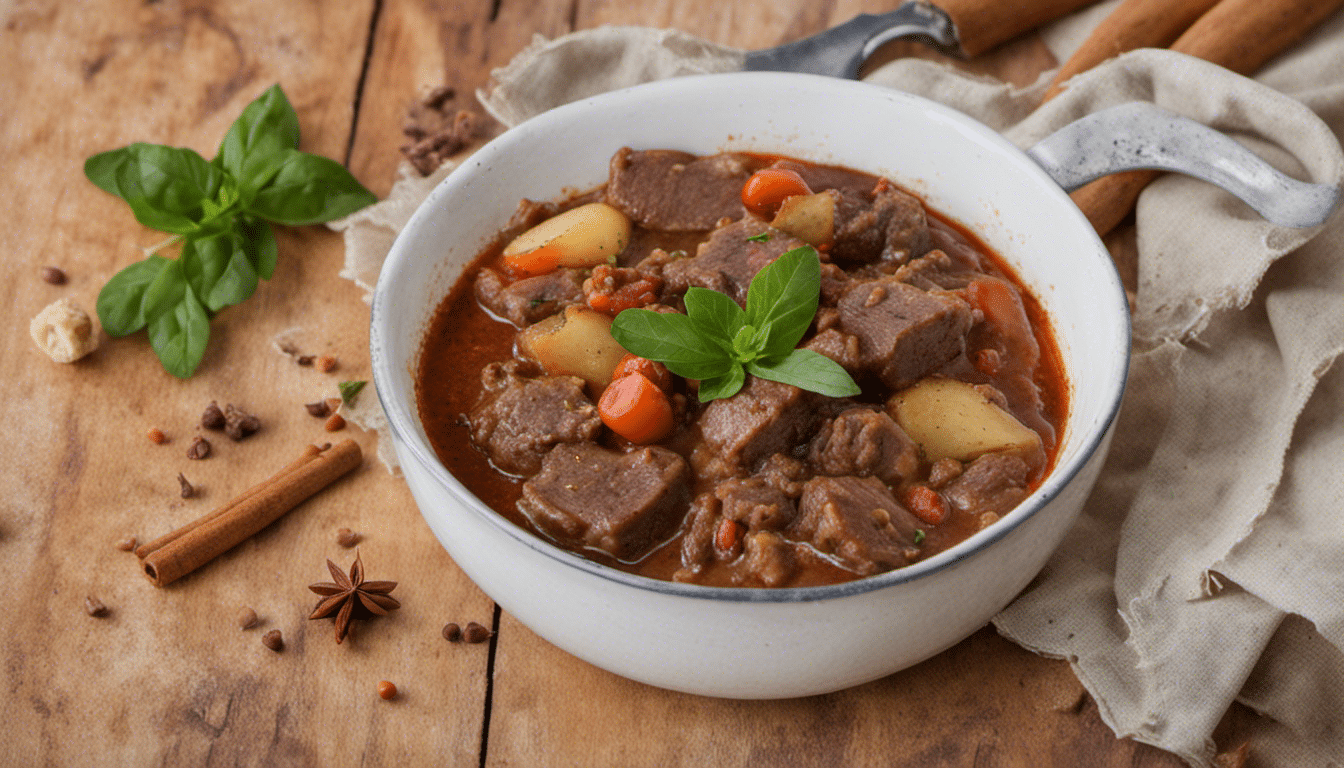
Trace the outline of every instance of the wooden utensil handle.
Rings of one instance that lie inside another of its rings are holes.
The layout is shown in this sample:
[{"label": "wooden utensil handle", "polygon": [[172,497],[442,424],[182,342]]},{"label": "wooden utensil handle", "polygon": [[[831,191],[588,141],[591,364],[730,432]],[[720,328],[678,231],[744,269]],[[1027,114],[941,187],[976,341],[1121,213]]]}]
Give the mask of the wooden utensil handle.
[{"label": "wooden utensil handle", "polygon": [[1344,5],[1344,0],[1222,0],[1216,6],[1201,17],[1171,45],[1171,49],[1205,59],[1244,75],[1249,75],[1274,56],[1287,48]]},{"label": "wooden utensil handle", "polygon": [[[1223,0],[1202,16],[1171,45],[1171,49],[1207,60],[1243,75],[1249,75],[1270,59],[1293,44],[1314,27],[1344,5],[1344,0]],[[1104,236],[1132,210],[1140,192],[1157,174],[1148,171],[1105,177],[1074,191],[1071,196],[1099,233]]]},{"label": "wooden utensil handle", "polygon": [[1097,0],[1020,0],[1016,2],[1001,0],[934,0],[933,4],[944,11],[954,23],[962,49],[966,55],[972,57],[989,50],[1010,39],[1092,3]]},{"label": "wooden utensil handle", "polygon": [[1142,47],[1167,47],[1177,40],[1191,25],[1216,4],[1219,0],[1126,0],[1099,24],[1077,50],[1060,68],[1047,90],[1044,99],[1049,100],[1061,91],[1063,82],[1117,55]]}]

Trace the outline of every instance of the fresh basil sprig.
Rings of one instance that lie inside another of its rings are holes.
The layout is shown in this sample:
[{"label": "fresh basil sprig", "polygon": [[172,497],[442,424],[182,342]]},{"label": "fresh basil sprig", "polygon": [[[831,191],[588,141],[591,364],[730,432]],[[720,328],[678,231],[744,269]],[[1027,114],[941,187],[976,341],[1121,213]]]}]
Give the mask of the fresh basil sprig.
[{"label": "fresh basil sprig", "polygon": [[248,106],[227,132],[213,161],[207,161],[191,149],[139,143],[90,157],[85,164],[85,175],[100,188],[127,201],[140,224],[174,235],[166,244],[181,242],[180,256],[173,260],[155,253],[117,273],[101,290],[96,306],[103,328],[112,336],[125,336],[146,327],[152,348],[167,371],[183,379],[192,375],[203,357],[209,335],[209,315],[251,297],[261,279],[271,279],[276,266],[277,246],[270,224],[301,225],[328,221],[351,213],[377,200],[343,166],[329,159],[299,151],[299,124],[295,111],[277,83]]},{"label": "fresh basil sprig", "polygon": [[756,275],[749,287],[745,310],[725,294],[698,287],[689,288],[684,297],[687,314],[655,312],[641,309],[626,309],[616,317],[610,332],[620,345],[635,355],[663,363],[674,374],[701,381],[698,396],[701,402],[732,396],[743,386],[746,373],[833,397],[854,396],[861,390],[841,365],[814,351],[796,348],[818,310],[820,287],[820,260],[814,248],[805,246],[786,252]]}]

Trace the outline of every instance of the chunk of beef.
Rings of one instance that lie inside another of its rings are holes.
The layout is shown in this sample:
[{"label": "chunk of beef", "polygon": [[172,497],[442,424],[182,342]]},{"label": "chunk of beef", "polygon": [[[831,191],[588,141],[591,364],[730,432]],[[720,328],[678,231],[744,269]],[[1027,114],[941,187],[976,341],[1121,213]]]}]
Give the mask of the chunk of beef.
[{"label": "chunk of beef", "polygon": [[688,153],[670,150],[634,151],[627,147],[619,151],[612,157],[605,201],[638,223],[652,229],[679,231],[713,229],[721,218],[738,219],[746,213],[741,201],[741,190],[750,173],[745,155],[723,154],[698,158]]},{"label": "chunk of beef", "polygon": [[943,494],[954,507],[969,514],[978,515],[989,513],[1001,516],[1016,507],[1028,494],[1028,464],[1021,458],[1015,455],[991,453],[980,456],[966,466],[960,475],[946,485]]},{"label": "chunk of beef", "polygon": [[819,396],[790,385],[750,376],[740,392],[731,397],[712,401],[704,410],[700,423],[703,438],[725,463],[749,473],[758,463],[776,453],[787,453],[810,438],[824,416],[816,404]]},{"label": "chunk of beef", "polygon": [[572,376],[541,376],[539,367],[534,363],[511,360],[506,362],[489,364],[482,371],[483,392],[480,400],[467,415],[473,443],[487,454],[495,467],[506,473],[527,475],[539,470],[544,455],[555,445],[594,439],[603,426],[596,408],[586,395],[584,379]]},{"label": "chunk of beef", "polygon": [[586,442],[556,446],[544,459],[540,471],[524,483],[518,509],[542,531],[563,544],[599,550],[627,563],[638,560],[675,531],[685,515],[690,496],[690,471],[685,461],[673,451],[651,445],[624,454]]},{"label": "chunk of beef", "polygon": [[808,542],[819,551],[832,557],[841,566],[860,575],[868,575],[907,565],[919,553],[913,542],[918,522],[895,498],[885,485],[875,478],[845,477],[816,477],[806,483],[800,506],[800,513],[790,532],[796,539]]},{"label": "chunk of beef", "polygon": [[765,529],[778,530],[788,525],[796,517],[797,509],[793,500],[780,489],[758,476],[743,478],[730,478],[717,484],[712,494],[721,501],[721,515],[742,524],[753,530]]},{"label": "chunk of beef", "polygon": [[680,294],[693,285],[725,293],[744,306],[750,282],[759,271],[789,250],[806,244],[802,241],[755,218],[746,218],[719,228],[700,246],[694,258],[676,260],[664,265],[662,271],[668,293]]},{"label": "chunk of beef", "polygon": [[498,272],[489,268],[482,268],[474,284],[475,295],[479,303],[493,314],[521,328],[553,315],[568,305],[583,302],[583,271],[561,267],[547,274],[523,279],[510,283]]},{"label": "chunk of beef", "polygon": [[959,271],[954,261],[943,250],[933,249],[923,256],[912,260],[898,268],[893,276],[898,280],[909,283],[926,291],[945,290],[953,290],[965,287],[969,282],[971,273]]},{"label": "chunk of beef", "polygon": [[926,213],[919,200],[887,183],[880,182],[873,194],[845,193],[832,193],[835,200],[834,241],[829,255],[837,262],[864,264],[876,261],[893,264],[900,264],[923,255],[932,246]]},{"label": "chunk of beef", "polygon": [[887,413],[864,408],[854,408],[843,412],[823,425],[811,444],[808,459],[820,474],[838,476],[843,475],[874,476],[887,483],[895,483],[915,475],[920,467],[919,447]]},{"label": "chunk of beef", "polygon": [[769,457],[760,467],[755,475],[779,490],[788,497],[795,500],[801,496],[803,484],[812,476],[803,462],[782,453],[778,453]]},{"label": "chunk of beef", "polygon": [[[856,284],[846,291],[839,303],[841,341],[845,335],[856,337],[859,356],[856,368],[876,373],[888,387],[898,389],[907,386],[935,371],[964,351],[967,335],[973,323],[972,309],[965,301],[952,294],[928,292],[889,277]],[[844,366],[854,360],[837,360]],[[824,355],[826,349],[816,349]]]},{"label": "chunk of beef", "polygon": [[746,534],[743,541],[743,554],[735,568],[739,581],[771,588],[784,586],[794,575],[797,569],[796,545],[772,531],[762,530]]},{"label": "chunk of beef", "polygon": [[690,521],[681,542],[681,560],[682,566],[673,576],[674,581],[691,581],[700,574],[713,556],[715,535],[721,519],[721,501],[711,493],[703,493],[695,498],[687,515]]}]

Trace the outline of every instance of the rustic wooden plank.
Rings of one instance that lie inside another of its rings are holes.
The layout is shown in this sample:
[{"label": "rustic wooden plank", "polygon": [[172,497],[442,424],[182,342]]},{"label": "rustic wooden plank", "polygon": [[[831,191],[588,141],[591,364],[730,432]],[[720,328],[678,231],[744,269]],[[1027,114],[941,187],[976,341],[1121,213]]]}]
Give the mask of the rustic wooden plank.
[{"label": "rustic wooden plank", "polygon": [[[180,382],[162,372],[143,335],[104,342],[89,359],[64,367],[41,357],[28,337],[28,319],[50,300],[69,295],[91,311],[101,283],[163,236],[137,225],[126,206],[84,180],[81,162],[93,153],[140,140],[190,146],[212,157],[221,135],[245,104],[273,82],[281,81],[300,114],[304,149],[340,159],[346,151],[373,3],[126,3],[33,1],[4,4],[0,53],[0,164],[7,171],[0,202],[8,214],[0,239],[10,276],[0,287],[5,322],[0,341],[0,375],[9,390],[0,403],[5,459],[0,474],[0,605],[12,620],[5,635],[2,755],[9,765],[227,765],[478,764],[487,648],[449,645],[438,635],[444,621],[490,620],[491,603],[460,574],[420,520],[405,485],[375,463],[372,436],[346,431],[366,447],[367,465],[239,548],[169,589],[155,590],[139,575],[135,559],[112,545],[128,533],[147,539],[210,510],[287,462],[305,442],[332,439],[301,405],[334,393],[337,380],[368,378],[367,311],[354,287],[336,276],[342,259],[341,238],[321,227],[279,231],[280,267],[251,300],[215,318],[211,347],[196,378]],[[333,539],[342,525],[365,533],[361,549],[371,577],[398,580],[402,611],[366,626],[338,647],[329,624],[305,621],[315,599],[305,585],[327,578],[324,559],[353,560]],[[184,458],[202,409],[211,399],[241,404],[261,416],[263,431],[239,444],[214,436],[215,456],[195,463]],[[297,366],[270,346],[275,335],[290,328],[305,351],[337,355],[341,367],[330,375]],[[288,647],[278,655],[262,647],[259,635],[272,627],[283,630]],[[46,263],[63,267],[71,282],[57,288],[37,278]],[[234,622],[243,604],[260,613],[261,627],[243,633]],[[85,615],[81,602],[92,592],[112,610],[101,620]],[[385,703],[374,692],[381,679],[396,681],[403,695]],[[200,498],[177,498],[179,470],[201,489]],[[171,442],[157,447],[144,437],[148,427],[163,428]]]}]

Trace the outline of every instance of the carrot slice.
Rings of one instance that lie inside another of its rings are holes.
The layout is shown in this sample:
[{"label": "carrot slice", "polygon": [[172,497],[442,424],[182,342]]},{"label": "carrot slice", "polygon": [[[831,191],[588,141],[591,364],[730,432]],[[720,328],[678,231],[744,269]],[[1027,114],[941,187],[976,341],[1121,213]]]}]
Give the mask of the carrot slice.
[{"label": "carrot slice", "polygon": [[655,383],[641,373],[631,373],[613,381],[606,389],[599,400],[598,411],[603,422],[617,434],[635,444],[650,444],[662,439],[672,432],[674,425],[673,413],[669,399]]},{"label": "carrot slice", "polygon": [[933,525],[938,525],[946,519],[949,511],[947,503],[939,493],[925,486],[913,486],[905,493],[905,503],[910,512],[924,522]]},{"label": "carrot slice", "polygon": [[629,353],[619,361],[612,374],[612,381],[633,373],[639,373],[652,381],[665,393],[671,394],[673,383],[672,373],[663,364]]},{"label": "carrot slice", "polygon": [[741,194],[742,202],[749,210],[762,215],[773,214],[787,197],[811,194],[810,188],[796,171],[780,168],[765,168],[754,173],[744,184]]},{"label": "carrot slice", "polygon": [[526,252],[501,256],[501,265],[512,276],[516,278],[537,276],[549,273],[559,266],[561,255],[560,250],[548,244]]}]

